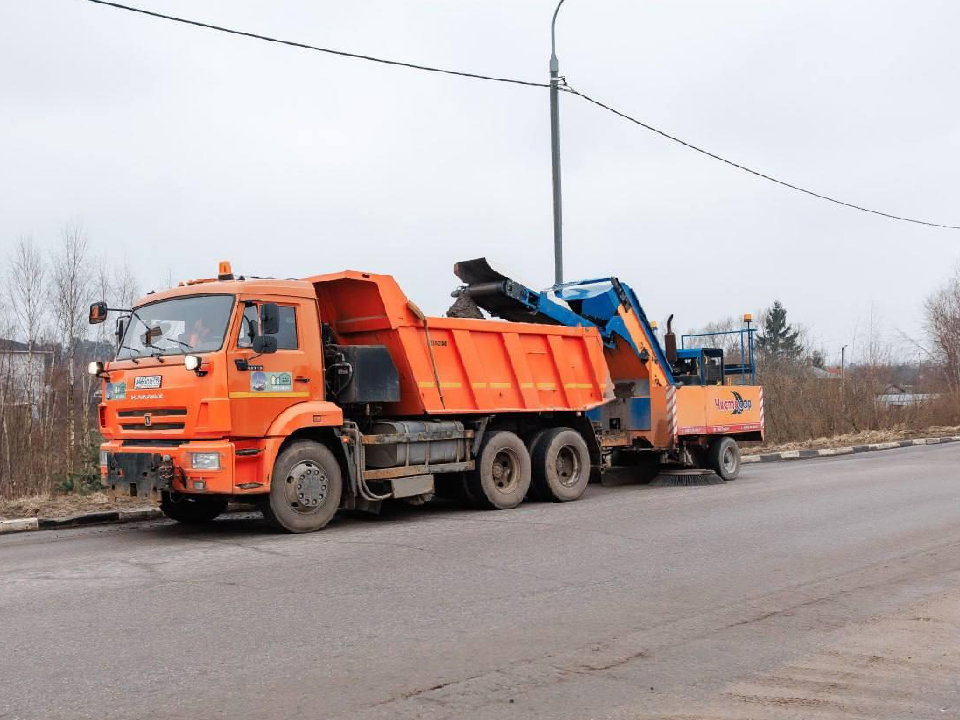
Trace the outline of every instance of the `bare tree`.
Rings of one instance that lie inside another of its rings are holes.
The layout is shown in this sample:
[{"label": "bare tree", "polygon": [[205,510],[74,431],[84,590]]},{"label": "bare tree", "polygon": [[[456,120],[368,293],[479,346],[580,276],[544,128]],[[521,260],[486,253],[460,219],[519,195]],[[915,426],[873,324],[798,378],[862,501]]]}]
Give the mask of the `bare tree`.
[{"label": "bare tree", "polygon": [[955,393],[960,392],[960,266],[947,281],[927,298],[925,305],[925,324],[933,349],[933,353],[943,368],[949,388]]},{"label": "bare tree", "polygon": [[60,243],[53,255],[50,294],[58,332],[66,354],[68,383],[67,394],[69,451],[68,470],[74,471],[77,445],[76,438],[76,360],[77,346],[81,336],[86,334],[86,307],[89,296],[90,281],[87,258],[89,246],[89,240],[82,226],[75,222],[62,228]]},{"label": "bare tree", "polygon": [[43,372],[36,372],[37,360],[34,354],[43,332],[46,316],[46,269],[42,254],[33,241],[32,237],[26,235],[19,238],[10,259],[7,274],[7,292],[13,319],[27,347],[27,369],[25,393],[31,409],[25,420],[28,458],[33,456],[33,420],[42,411]]},{"label": "bare tree", "polygon": [[[6,485],[13,482],[14,478],[12,467],[12,453],[8,415],[11,385],[11,354],[4,351],[6,347],[0,347],[0,452],[3,462],[0,468],[0,481],[5,477],[7,482],[0,482],[0,494],[6,489]],[[4,337],[14,328],[5,307],[0,303],[0,338]]]},{"label": "bare tree", "polygon": [[[730,333],[742,329],[743,324],[733,317],[728,317],[709,323],[694,331],[690,334],[706,336],[690,339],[693,347],[709,347],[723,350],[726,364],[741,362],[741,338],[739,334],[718,334],[722,333]],[[742,353],[746,355],[748,350],[745,346]],[[744,336],[744,345],[747,341]]]},{"label": "bare tree", "polygon": [[41,251],[35,246],[31,236],[26,235],[20,237],[9,260],[7,283],[7,291],[14,317],[22,338],[27,345],[28,352],[32,352],[42,334],[46,313],[46,270]]},{"label": "bare tree", "polygon": [[119,307],[126,308],[132,308],[135,302],[140,296],[140,289],[139,282],[134,273],[126,257],[122,263],[115,267],[113,281],[113,289],[115,301]]}]

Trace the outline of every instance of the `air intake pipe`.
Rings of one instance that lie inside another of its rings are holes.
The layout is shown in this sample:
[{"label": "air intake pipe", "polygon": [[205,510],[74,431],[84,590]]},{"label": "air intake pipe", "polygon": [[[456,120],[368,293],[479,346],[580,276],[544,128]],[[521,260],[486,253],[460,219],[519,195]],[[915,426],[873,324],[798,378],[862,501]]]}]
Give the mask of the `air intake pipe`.
[{"label": "air intake pipe", "polygon": [[676,336],[672,329],[672,321],[674,316],[672,313],[667,320],[667,329],[664,338],[665,351],[668,362],[672,367],[677,359],[677,347]]}]

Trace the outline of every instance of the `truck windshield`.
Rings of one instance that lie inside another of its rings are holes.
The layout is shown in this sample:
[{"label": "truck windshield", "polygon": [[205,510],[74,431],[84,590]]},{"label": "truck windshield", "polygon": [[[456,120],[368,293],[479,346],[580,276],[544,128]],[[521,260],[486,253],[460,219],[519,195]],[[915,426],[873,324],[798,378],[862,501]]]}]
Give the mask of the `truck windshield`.
[{"label": "truck windshield", "polygon": [[135,309],[129,321],[117,355],[117,360],[152,356],[208,352],[218,350],[222,345],[234,303],[233,295],[206,295],[181,297],[148,304]]}]

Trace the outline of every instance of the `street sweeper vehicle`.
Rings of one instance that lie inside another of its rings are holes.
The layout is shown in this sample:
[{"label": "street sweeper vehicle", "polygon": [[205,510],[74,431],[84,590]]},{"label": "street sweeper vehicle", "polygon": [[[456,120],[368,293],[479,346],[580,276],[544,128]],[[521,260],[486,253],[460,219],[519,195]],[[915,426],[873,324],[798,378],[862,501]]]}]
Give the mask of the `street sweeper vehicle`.
[{"label": "street sweeper vehicle", "polygon": [[477,507],[507,510],[529,498],[562,502],[579,499],[590,480],[612,465],[709,470],[729,481],[739,472],[738,440],[760,440],[763,432],[762,394],[758,386],[730,383],[752,372],[752,351],[733,368],[713,349],[679,349],[669,327],[663,349],[631,288],[614,278],[572,283],[538,293],[494,271],[483,258],[456,264],[460,299],[481,317],[426,317],[390,276],[352,271],[288,280],[236,277],[224,261],[216,278],[183,282],[179,287],[147,295],[131,309],[116,309],[101,301],[90,306],[90,323],[100,323],[117,310],[117,354],[113,361],[91,363],[90,372],[102,378],[100,467],[103,480],[113,494],[154,497],[168,517],[189,523],[212,520],[232,501],[257,503],[270,523],[291,533],[319,530],[342,508],[375,511],[388,499],[424,502],[437,493],[456,493]]}]

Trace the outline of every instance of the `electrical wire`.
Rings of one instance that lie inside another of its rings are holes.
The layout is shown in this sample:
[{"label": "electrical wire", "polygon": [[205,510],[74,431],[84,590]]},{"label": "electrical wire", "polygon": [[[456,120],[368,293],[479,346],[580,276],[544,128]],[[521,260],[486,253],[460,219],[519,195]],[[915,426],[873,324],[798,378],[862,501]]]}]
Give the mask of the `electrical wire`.
[{"label": "electrical wire", "polygon": [[[538,88],[549,88],[550,84],[448,69],[321,47],[239,30],[165,14],[108,0],[85,0],[92,3],[196,27],[328,54],[347,58],[364,60],[381,64],[472,79],[498,82]],[[865,207],[810,190],[746,166],[704,149],[618,110],[575,89],[563,80],[558,89],[616,115],[664,138],[734,168],[789,189],[847,208],[893,220],[942,229],[960,230],[960,226],[937,223],[898,215]]]},{"label": "electrical wire", "polygon": [[315,46],[295,41],[281,39],[260,34],[238,30],[170,15],[106,0],[85,0],[88,2],[192,26],[289,46],[348,58],[364,60],[381,64],[401,67],[474,79],[499,82],[532,87],[549,88],[549,84],[448,69],[389,59],[368,55]]},{"label": "electrical wire", "polygon": [[565,83],[559,89],[584,100],[669,140],[725,164],[771,182],[825,201],[863,212],[878,215],[889,219],[938,228],[960,230],[960,226],[948,225],[910,218],[868,208],[840,200],[787,182],[733,161],[697,146],[618,110],[578,91]]}]

